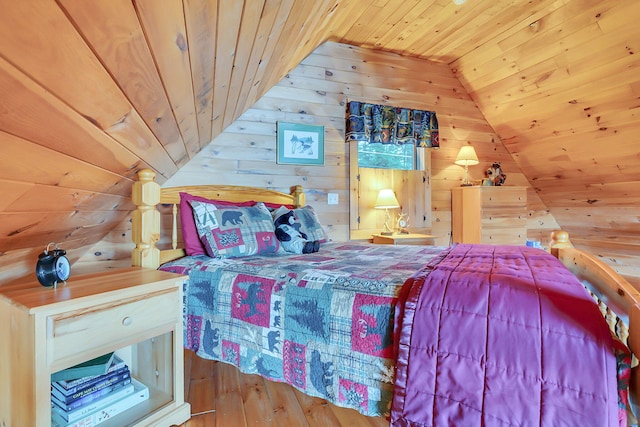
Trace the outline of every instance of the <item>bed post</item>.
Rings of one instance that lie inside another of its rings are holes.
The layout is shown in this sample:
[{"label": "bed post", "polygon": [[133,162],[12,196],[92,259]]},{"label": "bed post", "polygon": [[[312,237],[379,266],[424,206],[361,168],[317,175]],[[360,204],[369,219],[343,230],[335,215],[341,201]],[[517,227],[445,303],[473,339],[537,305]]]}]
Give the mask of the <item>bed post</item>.
[{"label": "bed post", "polygon": [[295,207],[301,207],[305,205],[306,200],[303,188],[301,185],[295,185],[290,188],[290,194],[294,197],[294,201],[293,202]]},{"label": "bed post", "polygon": [[132,265],[135,266],[157,269],[160,264],[160,251],[155,245],[159,238],[160,234],[160,214],[156,207],[160,200],[160,186],[154,181],[155,173],[149,169],[143,169],[138,172],[138,180],[133,184],[132,191],[132,201],[138,207],[132,214],[132,239],[136,246],[132,253]]},{"label": "bed post", "polygon": [[569,239],[568,231],[560,230],[555,231],[551,232],[551,238],[549,247],[550,249],[550,253],[557,258],[559,257],[559,249],[564,248],[569,248],[573,247]]}]

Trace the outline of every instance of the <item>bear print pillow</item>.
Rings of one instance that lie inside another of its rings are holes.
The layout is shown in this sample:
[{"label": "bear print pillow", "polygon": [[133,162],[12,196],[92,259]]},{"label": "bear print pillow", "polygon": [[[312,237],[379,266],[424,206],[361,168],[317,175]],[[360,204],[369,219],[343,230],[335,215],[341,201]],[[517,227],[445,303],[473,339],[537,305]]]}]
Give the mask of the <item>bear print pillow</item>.
[{"label": "bear print pillow", "polygon": [[188,201],[192,208],[195,222],[199,237],[208,256],[216,258],[229,258],[268,253],[276,253],[280,246],[279,242],[274,233],[274,228],[270,212],[263,203],[257,203],[253,206],[243,207],[219,205],[195,200]]}]

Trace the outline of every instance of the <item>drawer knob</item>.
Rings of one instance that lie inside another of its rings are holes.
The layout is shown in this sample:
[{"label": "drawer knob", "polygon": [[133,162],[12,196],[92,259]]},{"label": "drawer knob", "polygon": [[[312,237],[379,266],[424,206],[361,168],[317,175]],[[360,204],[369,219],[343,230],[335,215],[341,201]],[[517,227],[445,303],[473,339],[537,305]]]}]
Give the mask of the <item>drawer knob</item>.
[{"label": "drawer knob", "polygon": [[123,326],[127,326],[131,325],[132,321],[132,318],[128,316],[122,319],[122,324]]}]

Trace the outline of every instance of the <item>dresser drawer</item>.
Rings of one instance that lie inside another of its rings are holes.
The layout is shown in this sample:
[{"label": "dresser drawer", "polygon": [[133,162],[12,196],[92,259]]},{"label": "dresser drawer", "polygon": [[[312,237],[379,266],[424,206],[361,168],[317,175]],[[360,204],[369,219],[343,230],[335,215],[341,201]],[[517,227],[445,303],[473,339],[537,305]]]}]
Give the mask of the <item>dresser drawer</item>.
[{"label": "dresser drawer", "polygon": [[504,229],[496,228],[493,229],[489,228],[483,229],[481,235],[481,242],[488,244],[513,245],[524,245],[526,240],[526,226],[521,228],[502,228]]},{"label": "dresser drawer", "polygon": [[519,187],[506,187],[486,187],[481,193],[481,199],[482,207],[487,208],[519,207],[523,207],[526,208],[526,189]]},{"label": "dresser drawer", "polygon": [[527,224],[526,216],[524,212],[519,212],[514,210],[510,213],[504,216],[501,212],[494,215],[489,215],[481,217],[481,223],[483,228],[487,227],[490,228],[506,228],[504,229],[513,228],[526,228],[526,222]]},{"label": "dresser drawer", "polygon": [[72,358],[93,349],[102,349],[106,352],[114,350],[135,340],[148,331],[167,325],[176,324],[180,311],[179,307],[180,301],[178,287],[158,293],[142,296],[125,300],[120,300],[95,306],[81,310],[67,312],[58,316],[49,316],[47,324],[47,358],[50,365],[68,358]]}]

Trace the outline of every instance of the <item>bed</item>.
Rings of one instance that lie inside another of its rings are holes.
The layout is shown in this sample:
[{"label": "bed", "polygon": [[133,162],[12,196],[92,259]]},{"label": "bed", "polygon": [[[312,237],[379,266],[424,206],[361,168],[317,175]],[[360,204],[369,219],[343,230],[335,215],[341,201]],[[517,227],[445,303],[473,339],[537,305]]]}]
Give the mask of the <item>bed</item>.
[{"label": "bed", "polygon": [[[635,350],[640,297],[633,287],[600,261],[572,247],[565,231],[555,232],[550,253],[522,246],[454,245],[447,247],[375,245],[361,242],[330,242],[307,224],[306,233],[321,244],[313,253],[292,253],[281,250],[262,226],[254,225],[252,234],[235,236],[234,251],[241,246],[245,253],[227,252],[199,228],[204,249],[187,256],[188,239],[182,221],[195,215],[198,226],[211,211],[199,218],[196,210],[214,203],[219,226],[223,220],[230,229],[239,210],[243,219],[263,219],[264,209],[272,212],[281,206],[305,216],[304,191],[297,185],[290,194],[250,187],[222,186],[159,188],[152,171],[142,170],[131,194],[137,209],[133,215],[133,265],[188,274],[184,287],[185,347],[202,357],[236,365],[242,372],[259,374],[271,380],[286,382],[304,392],[372,416],[388,416],[392,425],[620,425],[634,419],[624,393],[636,396],[629,349]],[[612,328],[628,347],[612,337]]]}]

